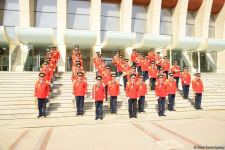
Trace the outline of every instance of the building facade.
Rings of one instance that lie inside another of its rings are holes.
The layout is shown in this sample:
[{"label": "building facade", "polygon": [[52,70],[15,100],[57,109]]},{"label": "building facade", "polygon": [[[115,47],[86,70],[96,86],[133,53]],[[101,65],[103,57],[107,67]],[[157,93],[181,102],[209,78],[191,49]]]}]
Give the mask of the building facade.
[{"label": "building facade", "polygon": [[225,58],[225,0],[0,0],[0,71],[37,71],[43,62],[46,51],[50,46],[57,46],[61,54],[59,65],[59,71],[70,71],[71,55],[74,44],[80,45],[81,51],[84,61],[84,69],[88,71],[93,71],[93,57],[96,51],[101,51],[108,64],[111,65],[111,59],[118,49],[127,59],[131,54],[132,49],[135,48],[140,52],[147,53],[150,48],[154,48],[170,58],[171,62],[176,59],[182,67],[186,65],[190,67],[192,72],[196,71],[225,73],[225,64],[223,61]]}]

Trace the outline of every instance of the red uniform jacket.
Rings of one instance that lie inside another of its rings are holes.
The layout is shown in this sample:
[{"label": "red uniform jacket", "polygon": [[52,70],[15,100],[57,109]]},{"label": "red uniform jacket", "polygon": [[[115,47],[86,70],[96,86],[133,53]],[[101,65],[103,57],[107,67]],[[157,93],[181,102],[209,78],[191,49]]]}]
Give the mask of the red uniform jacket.
[{"label": "red uniform jacket", "polygon": [[180,67],[178,66],[172,66],[171,71],[174,75],[174,77],[180,77]]},{"label": "red uniform jacket", "polygon": [[140,82],[138,85],[138,96],[145,96],[147,93],[147,84],[143,83],[141,84]]},{"label": "red uniform jacket", "polygon": [[131,61],[134,62],[135,62],[137,57],[138,57],[138,53],[134,52],[131,54]]},{"label": "red uniform jacket", "polygon": [[156,54],[154,53],[149,52],[148,54],[148,58],[150,62],[157,60],[156,59]]},{"label": "red uniform jacket", "polygon": [[176,94],[177,89],[176,85],[176,81],[175,80],[171,80],[169,79],[165,82],[167,82],[167,93],[170,94]]},{"label": "red uniform jacket", "polygon": [[138,84],[136,82],[132,83],[130,82],[132,81],[128,81],[126,87],[126,95],[127,97],[136,99],[138,96]]},{"label": "red uniform jacket", "polygon": [[162,61],[162,58],[160,56],[156,55],[155,59],[156,58],[155,60],[156,66],[160,66]]},{"label": "red uniform jacket", "polygon": [[157,97],[166,97],[167,95],[167,85],[165,81],[163,80],[164,81],[159,82],[161,81],[156,81],[156,83],[155,86],[156,84],[155,89],[155,93]]},{"label": "red uniform jacket", "polygon": [[158,71],[156,66],[152,68],[152,66],[149,66],[148,69],[148,73],[150,78],[157,78]]},{"label": "red uniform jacket", "polygon": [[108,85],[108,83],[111,79],[112,81],[111,72],[108,72],[106,71],[102,73],[104,74],[102,75],[103,79],[105,85]]},{"label": "red uniform jacket", "polygon": [[197,80],[195,78],[192,82],[192,88],[195,93],[202,93],[204,89],[203,84],[201,79]]},{"label": "red uniform jacket", "polygon": [[102,83],[99,87],[96,83],[94,86],[93,84],[92,94],[92,98],[96,100],[94,101],[103,101],[105,97],[105,89]]},{"label": "red uniform jacket", "polygon": [[84,80],[78,81],[80,80],[75,80],[73,84],[73,94],[76,96],[84,96],[86,94],[87,88],[87,82]]},{"label": "red uniform jacket", "polygon": [[191,77],[190,73],[186,73],[184,71],[181,75],[182,86],[183,85],[190,85],[191,79]]},{"label": "red uniform jacket", "polygon": [[170,65],[169,61],[162,61],[161,65],[164,69],[164,71],[169,71],[170,69]]},{"label": "red uniform jacket", "polygon": [[34,96],[38,98],[46,98],[48,95],[50,90],[49,87],[49,82],[44,80],[43,80],[42,84],[40,80],[37,80],[35,84],[35,91]]},{"label": "red uniform jacket", "polygon": [[117,82],[113,83],[115,82],[109,81],[108,84],[108,94],[111,96],[118,96],[119,94],[119,83]]},{"label": "red uniform jacket", "polygon": [[149,61],[142,61],[141,64],[141,70],[144,71],[148,71],[149,63]]}]

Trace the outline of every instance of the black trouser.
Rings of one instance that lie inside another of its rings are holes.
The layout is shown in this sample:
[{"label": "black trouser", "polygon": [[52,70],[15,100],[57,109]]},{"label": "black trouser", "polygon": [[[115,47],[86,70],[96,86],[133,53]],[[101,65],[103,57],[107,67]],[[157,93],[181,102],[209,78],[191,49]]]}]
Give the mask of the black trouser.
[{"label": "black trouser", "polygon": [[129,112],[129,117],[136,117],[137,115],[136,116],[137,106],[137,99],[135,98],[129,98],[128,102]]},{"label": "black trouser", "polygon": [[155,86],[156,78],[150,78],[151,90],[155,90]]},{"label": "black trouser", "polygon": [[39,115],[46,115],[46,98],[38,98],[38,105]]},{"label": "black trouser", "polygon": [[137,66],[137,71],[140,76],[142,72],[141,67],[142,66]]},{"label": "black trouser", "polygon": [[144,79],[145,82],[148,78],[148,71],[144,71],[143,70],[142,75]]},{"label": "black trouser", "polygon": [[75,96],[76,102],[77,112],[77,116],[79,114],[83,115],[84,99],[84,96]]},{"label": "black trouser", "polygon": [[173,110],[174,109],[175,95],[176,94],[168,94],[168,99],[169,103],[168,106],[168,110]]},{"label": "black trouser", "polygon": [[166,77],[168,80],[168,75],[169,71],[164,71],[165,75],[166,73]]},{"label": "black trouser", "polygon": [[125,76],[123,76],[124,88],[125,91],[126,89],[127,79],[127,75]]},{"label": "black trouser", "polygon": [[117,70],[117,77],[120,77],[122,74],[122,72],[118,72]]},{"label": "black trouser", "polygon": [[176,84],[178,90],[179,82],[179,77],[174,77],[176,81]]},{"label": "black trouser", "polygon": [[200,109],[201,107],[202,93],[196,93],[195,96],[195,109]]},{"label": "black trouser", "polygon": [[105,85],[105,90],[106,102],[108,99],[108,85]]},{"label": "black trouser", "polygon": [[110,112],[113,113],[117,113],[117,96],[110,96]]},{"label": "black trouser", "polygon": [[184,99],[187,99],[189,94],[189,85],[184,85],[182,86],[183,88],[183,95]]},{"label": "black trouser", "polygon": [[145,96],[140,96],[138,102],[138,108],[139,112],[144,112],[144,106],[145,100]]},{"label": "black trouser", "polygon": [[132,66],[135,66],[136,68],[136,63],[134,62],[132,62]]},{"label": "black trouser", "polygon": [[165,107],[165,97],[159,97],[158,100],[158,114],[160,115],[164,115]]},{"label": "black trouser", "polygon": [[103,112],[102,108],[103,104],[103,101],[97,101],[95,102],[96,112],[96,116],[97,120],[98,118],[102,118]]}]

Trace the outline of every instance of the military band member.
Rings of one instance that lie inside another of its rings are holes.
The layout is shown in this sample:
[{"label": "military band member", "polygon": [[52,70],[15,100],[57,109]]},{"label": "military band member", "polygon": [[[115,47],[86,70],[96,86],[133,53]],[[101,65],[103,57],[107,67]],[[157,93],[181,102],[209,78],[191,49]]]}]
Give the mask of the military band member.
[{"label": "military band member", "polygon": [[164,69],[164,73],[166,73],[166,76],[168,80],[168,75],[170,68],[170,63],[168,59],[167,60],[167,56],[164,56],[163,59],[162,63],[161,64],[161,65]]},{"label": "military band member", "polygon": [[129,64],[128,63],[129,60],[127,59],[124,60],[124,65],[122,66],[123,74],[122,73],[123,77],[124,89],[125,91],[126,88],[126,84],[128,80],[128,76],[130,68]]},{"label": "military band member", "polygon": [[105,98],[107,102],[108,100],[108,82],[112,79],[111,75],[111,71],[109,66],[104,67],[107,69],[102,73],[103,81],[105,85],[105,94],[106,98]]},{"label": "military band member", "polygon": [[45,77],[45,73],[39,73],[39,78],[35,83],[35,90],[34,95],[38,100],[38,107],[39,113],[38,118],[42,116],[46,117],[47,113],[46,115],[46,102],[49,95],[49,85],[50,83],[44,79]]},{"label": "military band member", "polygon": [[151,62],[151,66],[148,67],[148,73],[150,80],[150,82],[151,90],[155,90],[155,84],[158,72],[156,65],[155,67],[155,62],[153,62],[155,61]]},{"label": "military band member", "polygon": [[87,83],[86,81],[83,77],[84,74],[82,72],[78,72],[77,74],[78,78],[73,81],[73,95],[75,96],[76,102],[77,111],[76,115],[78,116],[79,115],[83,116],[84,110],[83,112],[84,104],[84,100],[87,90]]},{"label": "military band member", "polygon": [[188,70],[188,69],[187,65],[185,68],[184,66],[184,69],[181,75],[181,79],[183,90],[183,97],[184,99],[188,99],[189,93],[189,89],[191,81],[191,76]]},{"label": "military band member", "polygon": [[149,64],[148,58],[146,55],[144,59],[141,63],[141,65],[142,75],[145,82],[148,78],[148,69],[150,62]]},{"label": "military band member", "polygon": [[138,56],[136,59],[137,71],[140,76],[142,73],[141,67],[141,63],[143,58],[142,59],[142,55],[139,51]]},{"label": "military band member", "polygon": [[180,66],[178,66],[178,61],[176,60],[175,59],[174,64],[171,68],[171,71],[174,75],[174,77],[176,81],[177,89],[179,89],[179,85],[180,73]]},{"label": "military band member", "polygon": [[103,108],[103,102],[105,98],[105,91],[104,84],[102,82],[102,78],[101,76],[97,76],[96,79],[97,83],[93,85],[92,92],[92,98],[95,100],[96,114],[95,120],[100,119],[102,120],[103,118],[103,111],[102,106]]},{"label": "military band member", "polygon": [[126,90],[126,95],[128,98],[128,102],[129,114],[129,118],[137,118],[137,105],[138,89],[138,85],[136,81],[136,76],[137,75],[133,74],[131,76],[130,74],[130,79],[127,83]]},{"label": "military band member", "polygon": [[138,98],[139,96],[138,103],[138,109],[139,113],[144,112],[145,112],[144,109],[145,100],[145,96],[147,93],[147,86],[144,80],[144,77],[143,76],[139,76],[138,87]]},{"label": "military band member", "polygon": [[158,102],[158,115],[161,116],[167,116],[164,114],[165,108],[165,101],[167,94],[167,85],[165,80],[164,82],[163,75],[160,74],[158,77],[159,79],[156,81],[155,92]]},{"label": "military band member", "polygon": [[176,81],[173,76],[173,73],[169,73],[169,79],[167,79],[167,85],[168,101],[169,101],[168,108],[169,111],[177,111],[174,109],[175,97],[177,89],[176,85]]},{"label": "military band member", "polygon": [[200,77],[201,77],[201,74],[200,73],[196,73],[195,75],[195,79],[192,80],[192,88],[195,94],[195,109],[199,110],[202,109],[201,106],[202,94],[204,90],[203,83]]},{"label": "military band member", "polygon": [[155,58],[155,63],[157,67],[158,70],[160,70],[162,61],[162,59],[160,55],[160,52],[157,52],[157,54]]},{"label": "military band member", "polygon": [[112,75],[112,80],[108,82],[108,93],[110,97],[110,110],[111,114],[117,114],[117,98],[119,94],[119,84],[116,79],[117,75],[116,77],[116,74],[112,74],[111,77]]},{"label": "military band member", "polygon": [[156,61],[156,57],[155,50],[152,48],[151,48],[149,53],[148,54],[148,58],[150,62],[151,64],[151,62],[155,62]]},{"label": "military band member", "polygon": [[135,50],[137,49],[133,49],[132,51],[131,58],[132,66],[135,66],[136,68],[136,62],[138,55],[137,51]]}]

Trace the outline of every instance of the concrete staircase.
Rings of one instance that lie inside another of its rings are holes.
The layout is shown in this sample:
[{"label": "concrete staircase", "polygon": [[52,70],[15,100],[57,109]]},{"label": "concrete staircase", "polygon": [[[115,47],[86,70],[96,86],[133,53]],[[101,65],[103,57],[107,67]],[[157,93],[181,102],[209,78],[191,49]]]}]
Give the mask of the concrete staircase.
[{"label": "concrete staircase", "polygon": [[[34,103],[33,93],[34,89],[34,83],[38,76],[38,72],[0,72],[0,120],[35,119],[38,111]],[[49,114],[48,118],[70,118],[75,116],[75,107],[72,96],[72,91],[71,72],[67,72],[60,75],[54,82],[54,88],[52,93],[52,97],[48,106],[48,110]],[[224,100],[225,92],[225,78],[224,74],[203,74],[202,77],[204,81],[205,89],[202,102],[202,106],[204,110],[215,109],[225,109],[225,98]],[[95,106],[90,94],[92,87],[95,82],[95,72],[87,72],[86,74],[88,82],[88,97],[85,98],[85,116],[95,116]],[[154,91],[148,91],[148,95],[146,97],[146,101],[145,106],[146,114],[157,114],[157,103]],[[122,85],[120,95],[118,98],[118,115],[124,115],[128,116],[128,110],[127,99],[124,91]],[[188,100],[184,100],[179,93],[176,96],[176,104],[175,109],[179,112],[192,111],[194,110],[191,104]],[[105,115],[110,115],[109,111],[108,102],[104,102],[103,108]],[[193,93],[191,89],[190,91],[190,98]]]}]

